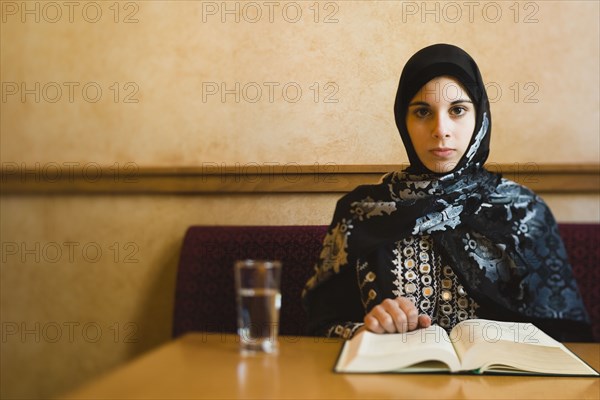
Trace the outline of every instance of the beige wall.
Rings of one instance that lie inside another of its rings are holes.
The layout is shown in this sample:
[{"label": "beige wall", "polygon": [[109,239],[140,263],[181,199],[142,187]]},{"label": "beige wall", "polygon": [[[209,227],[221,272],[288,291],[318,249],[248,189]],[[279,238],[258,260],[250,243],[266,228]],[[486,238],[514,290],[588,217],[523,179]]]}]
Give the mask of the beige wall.
[{"label": "beige wall", "polygon": [[[0,155],[2,162],[25,163],[25,167],[95,163],[120,167],[132,163],[142,166],[200,165],[204,163],[277,163],[397,164],[406,160],[391,113],[398,78],[405,60],[416,50],[432,42],[455,42],[477,58],[493,98],[494,127],[491,162],[599,163],[598,2],[518,2],[519,15],[516,23],[514,2],[477,2],[472,21],[462,1],[462,17],[452,24],[456,9],[431,1],[429,8],[439,7],[439,24],[433,14],[422,15],[422,2],[318,2],[278,2],[270,23],[267,6],[257,1],[264,15],[258,23],[245,22],[257,11],[242,3],[228,2],[228,7],[244,9],[237,24],[233,15],[207,14],[223,2],[120,2],[116,21],[114,2],[76,2],[72,24],[62,1],[62,18],[52,24],[56,11],[42,2],[28,2],[28,8],[40,7],[40,22],[31,14],[21,15],[23,3],[2,1]],[[45,397],[65,391],[169,339],[176,268],[182,237],[187,226],[199,224],[328,224],[337,195],[266,195],[162,196],[4,196],[0,199],[2,360],[2,398]],[[600,221],[599,195],[544,195],[559,221]],[[264,91],[261,101],[248,102],[255,95],[250,84],[235,103],[235,95],[202,97],[202,88],[217,83],[233,88],[237,81],[241,87],[255,81]],[[293,24],[295,3],[300,5],[303,17]],[[94,87],[101,87],[103,97],[93,104]],[[303,90],[298,102],[290,102],[296,86]],[[87,22],[95,17],[96,3],[103,14],[98,23]],[[269,102],[268,84],[278,88]],[[34,91],[22,97],[22,85]],[[287,99],[282,96],[281,88],[288,83]],[[75,88],[71,103],[67,84]],[[491,22],[500,8],[502,15],[497,22]],[[89,90],[85,99],[81,89],[86,83]],[[55,87],[62,87],[62,96],[57,99]],[[338,21],[323,22],[327,15]],[[527,16],[538,22],[524,23]],[[126,17],[138,22],[124,24]]]},{"label": "beige wall", "polygon": [[[346,1],[340,2],[277,2],[269,23],[269,7],[258,1],[262,19],[252,24],[257,8],[241,2],[155,1],[121,3],[116,24],[114,3],[99,3],[102,16],[96,24],[85,21],[95,17],[96,7],[75,7],[71,24],[67,6],[62,7],[62,18],[54,23],[56,8],[39,5],[40,22],[35,24],[34,15],[24,14],[22,3],[4,2],[2,52],[3,112],[0,153],[3,161],[34,162],[96,162],[104,164],[134,162],[140,165],[196,165],[203,162],[277,162],[359,164],[396,164],[406,160],[391,112],[401,68],[413,52],[435,42],[452,42],[468,50],[478,62],[490,91],[494,124],[491,162],[597,162],[599,145],[598,2],[586,1],[512,2],[477,2],[469,7],[454,1],[460,8],[443,3]],[[221,84],[233,92],[239,83],[239,104],[234,93],[221,98]],[[236,23],[234,15],[222,14],[225,7],[233,9],[240,8],[240,22]],[[215,84],[220,94],[210,95],[204,90]],[[298,4],[302,13],[297,23],[288,22],[296,19]],[[94,104],[98,87],[103,95]],[[269,86],[275,89],[270,102]],[[258,100],[256,86],[263,91]],[[23,89],[34,91],[23,97]]]}]

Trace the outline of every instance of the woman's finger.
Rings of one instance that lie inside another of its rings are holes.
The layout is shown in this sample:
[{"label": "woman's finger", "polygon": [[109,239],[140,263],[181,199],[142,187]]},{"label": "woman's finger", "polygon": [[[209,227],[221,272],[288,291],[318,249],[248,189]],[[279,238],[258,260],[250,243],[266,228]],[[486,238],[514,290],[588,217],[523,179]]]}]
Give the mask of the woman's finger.
[{"label": "woman's finger", "polygon": [[371,314],[367,314],[364,319],[365,328],[370,331],[375,333],[379,333],[380,334],[385,333],[385,329],[380,325],[378,320],[373,316]]},{"label": "woman's finger", "polygon": [[412,301],[404,297],[399,297],[395,299],[399,307],[402,311],[405,316],[405,322],[403,326],[402,325],[403,330],[399,330],[399,332],[404,332],[411,331],[417,328],[419,323],[418,319],[419,315],[416,307]]},{"label": "woman's finger", "polygon": [[394,308],[389,306],[389,302],[384,300],[381,304],[373,308],[371,312],[371,316],[375,317],[380,325],[386,332],[391,333],[396,332],[396,324],[394,318],[389,312]]},{"label": "woman's finger", "polygon": [[430,326],[431,326],[432,321],[430,317],[427,315],[426,315],[423,314],[418,316],[418,327],[421,328],[426,328]]},{"label": "woman's finger", "polygon": [[396,299],[386,299],[381,303],[381,307],[388,313],[391,318],[393,322],[393,332],[403,332],[407,331],[408,327],[408,320],[407,316],[400,306]]},{"label": "woman's finger", "polygon": [[419,315],[416,307],[412,301],[403,297],[399,297],[395,299],[386,299],[380,304],[374,307],[364,318],[365,328],[375,333],[393,333],[397,332],[401,333],[411,331],[420,328],[425,328],[431,326],[431,318],[426,315]]}]

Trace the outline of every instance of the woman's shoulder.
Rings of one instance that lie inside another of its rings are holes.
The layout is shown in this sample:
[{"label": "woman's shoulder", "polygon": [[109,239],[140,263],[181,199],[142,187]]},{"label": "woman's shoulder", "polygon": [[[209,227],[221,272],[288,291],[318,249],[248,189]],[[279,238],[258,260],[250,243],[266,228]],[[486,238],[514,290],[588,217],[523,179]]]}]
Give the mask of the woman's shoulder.
[{"label": "woman's shoulder", "polygon": [[533,190],[528,187],[511,180],[501,177],[493,193],[494,195],[512,198],[513,200],[518,201],[520,197],[523,201],[526,198],[533,199],[537,199],[541,200],[537,194]]},{"label": "woman's shoulder", "polygon": [[491,203],[502,204],[511,208],[512,209],[524,209],[537,210],[540,216],[544,215],[553,218],[551,210],[543,199],[538,194],[528,187],[508,179],[501,178],[494,191],[489,195]]},{"label": "woman's shoulder", "polygon": [[373,200],[382,200],[389,197],[389,180],[391,175],[389,173],[382,176],[382,177],[378,183],[370,184],[363,184],[356,187],[352,190],[341,197],[338,201],[338,206],[343,205],[349,205],[358,201],[363,201],[368,199]]}]

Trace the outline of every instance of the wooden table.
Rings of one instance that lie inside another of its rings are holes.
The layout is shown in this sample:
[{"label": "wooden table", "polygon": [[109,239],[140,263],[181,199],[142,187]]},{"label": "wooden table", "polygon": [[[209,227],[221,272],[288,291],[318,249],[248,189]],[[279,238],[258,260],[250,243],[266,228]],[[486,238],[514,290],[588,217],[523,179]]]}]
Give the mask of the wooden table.
[{"label": "wooden table", "polygon": [[[439,399],[443,398],[480,399],[600,399],[600,378],[563,377],[493,376],[464,375],[336,374],[331,371],[342,342],[336,339],[301,337],[280,337],[280,354],[244,356],[239,353],[237,336],[217,333],[193,333],[168,343],[107,375],[69,394],[66,398],[81,399],[209,399],[252,398],[260,399],[307,398],[331,399],[350,398],[400,398]],[[567,346],[598,371],[600,364],[600,343],[567,344]]]}]

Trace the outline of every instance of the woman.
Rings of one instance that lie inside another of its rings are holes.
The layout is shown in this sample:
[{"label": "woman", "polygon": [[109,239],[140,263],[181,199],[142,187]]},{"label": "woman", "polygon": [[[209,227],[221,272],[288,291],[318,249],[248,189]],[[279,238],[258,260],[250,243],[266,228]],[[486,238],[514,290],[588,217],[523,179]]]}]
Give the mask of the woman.
[{"label": "woman", "polygon": [[303,297],[309,316],[310,334],[350,337],[362,328],[378,333],[405,332],[436,323],[448,330],[464,319],[479,318],[513,321],[530,321],[559,340],[590,340],[591,336],[587,315],[579,294],[555,220],[544,201],[527,188],[487,171],[483,166],[488,156],[491,130],[491,117],[488,99],[478,67],[472,58],[460,48],[445,44],[436,44],[420,50],[407,63],[402,73],[394,107],[396,122],[410,161],[408,169],[385,175],[379,184],[360,186],[339,200],[314,275],[306,284]]}]

